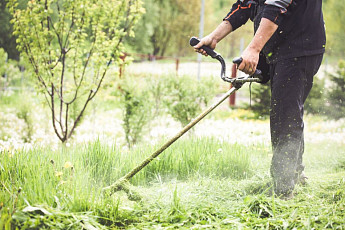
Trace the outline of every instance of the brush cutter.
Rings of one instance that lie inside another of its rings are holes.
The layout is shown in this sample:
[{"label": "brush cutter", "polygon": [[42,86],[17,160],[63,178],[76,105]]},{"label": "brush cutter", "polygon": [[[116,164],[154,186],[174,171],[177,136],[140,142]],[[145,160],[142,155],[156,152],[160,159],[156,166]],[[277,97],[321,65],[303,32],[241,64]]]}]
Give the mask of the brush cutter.
[{"label": "brush cutter", "polygon": [[[125,191],[128,195],[129,199],[136,200],[140,200],[140,196],[131,187],[129,180],[164,151],[166,149],[201,120],[218,106],[232,94],[243,86],[244,83],[249,82],[262,82],[261,70],[257,70],[252,76],[246,75],[248,76],[237,78],[232,78],[226,77],[226,65],[224,60],[221,55],[210,48],[206,46],[202,46],[201,49],[205,50],[207,54],[213,58],[218,60],[221,64],[221,79],[232,84],[232,88],[227,92],[216,102],[204,111],[188,124],[180,131],[173,137],[151,155],[147,158],[140,164],[129,172],[126,175],[119,179],[113,184],[107,187],[103,188],[103,191],[110,195],[116,192],[121,190]],[[200,41],[195,37],[190,38],[190,45],[193,46],[197,45]],[[235,58],[232,62],[238,65],[242,62],[242,58]]]}]

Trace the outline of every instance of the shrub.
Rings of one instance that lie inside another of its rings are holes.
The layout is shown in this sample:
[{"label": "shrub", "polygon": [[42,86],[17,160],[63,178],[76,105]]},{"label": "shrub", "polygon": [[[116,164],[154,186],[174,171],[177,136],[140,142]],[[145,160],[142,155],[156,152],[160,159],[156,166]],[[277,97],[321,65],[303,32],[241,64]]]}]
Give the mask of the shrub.
[{"label": "shrub", "polygon": [[169,92],[164,99],[164,103],[167,109],[169,114],[176,120],[180,122],[182,126],[187,125],[192,119],[196,117],[201,110],[203,106],[207,105],[214,95],[215,89],[215,84],[210,80],[203,79],[202,81],[197,81],[197,80],[187,76],[181,77],[171,77],[166,80],[167,88]]},{"label": "shrub", "polygon": [[[32,116],[32,103],[30,100],[26,99],[27,100],[19,100],[17,110],[17,117],[21,119],[25,122],[25,133],[22,134],[23,141],[27,143],[31,142],[33,134],[34,134],[34,124]],[[24,95],[19,95],[23,98],[24,98]]]},{"label": "shrub", "polygon": [[271,93],[269,83],[267,84],[256,84],[252,85],[252,89],[251,96],[252,103],[249,108],[259,117],[261,116],[266,117],[264,116],[269,116],[270,112]]},{"label": "shrub", "polygon": [[338,63],[338,68],[335,74],[330,75],[330,79],[332,83],[331,87],[329,89],[328,97],[329,103],[328,112],[327,114],[331,117],[337,119],[343,118],[345,113],[345,93],[344,95],[345,89],[345,61],[343,60]]},{"label": "shrub", "polygon": [[0,48],[0,86],[4,88],[5,89],[9,86],[19,86],[21,82],[22,74],[18,66],[19,63],[15,60],[8,59],[8,56],[4,49]]},{"label": "shrub", "polygon": [[135,144],[141,139],[143,130],[150,120],[152,116],[152,104],[149,98],[149,93],[147,85],[139,83],[132,78],[128,77],[120,83],[119,87],[120,101],[121,107],[123,111],[123,124],[122,124],[125,134],[125,136],[128,147],[131,147]]},{"label": "shrub", "polygon": [[165,95],[169,95],[167,88],[168,85],[167,82],[168,77],[158,77],[160,78],[152,77],[154,78],[150,78],[148,82],[148,89],[150,93],[150,97],[152,101],[154,112],[154,116],[157,116],[161,114],[163,107],[162,107]]},{"label": "shrub", "polygon": [[324,89],[325,81],[324,79],[321,79],[317,77],[314,77],[313,87],[312,88],[304,105],[304,108],[307,113],[312,114],[325,114],[326,100],[326,90]]},{"label": "shrub", "polygon": [[24,95],[24,92],[12,92],[10,95],[1,95],[0,112],[0,123],[2,124],[0,127],[0,139],[7,140],[11,138],[15,139],[17,142],[21,140],[25,143],[30,143],[35,132],[34,127],[34,121],[33,116],[34,108],[33,110],[34,103],[31,97],[32,95],[27,92]]}]

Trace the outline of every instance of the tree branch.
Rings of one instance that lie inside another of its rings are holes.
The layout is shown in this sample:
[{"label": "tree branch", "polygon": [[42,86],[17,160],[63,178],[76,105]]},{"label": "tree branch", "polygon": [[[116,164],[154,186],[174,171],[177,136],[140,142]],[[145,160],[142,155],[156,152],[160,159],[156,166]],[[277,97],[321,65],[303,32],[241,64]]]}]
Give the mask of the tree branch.
[{"label": "tree branch", "polygon": [[54,96],[54,87],[52,83],[51,89],[52,87],[51,103],[52,120],[53,127],[56,134],[61,141],[64,142],[63,136],[62,138],[56,127],[55,115],[55,111]]}]

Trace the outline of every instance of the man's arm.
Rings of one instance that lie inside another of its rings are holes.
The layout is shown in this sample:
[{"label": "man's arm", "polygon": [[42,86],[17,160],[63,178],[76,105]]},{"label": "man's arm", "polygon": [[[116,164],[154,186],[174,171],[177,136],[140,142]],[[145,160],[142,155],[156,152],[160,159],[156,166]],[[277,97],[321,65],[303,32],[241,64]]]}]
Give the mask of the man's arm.
[{"label": "man's arm", "polygon": [[248,46],[242,54],[241,56],[243,59],[242,63],[240,64],[238,68],[245,73],[250,75],[254,74],[255,71],[259,60],[259,54],[261,50],[262,50],[264,46],[278,28],[278,25],[271,21],[271,20],[264,18],[261,19],[260,25],[254,37]]},{"label": "man's arm", "polygon": [[251,42],[242,54],[243,60],[241,64],[238,68],[242,71],[248,74],[252,75],[255,71],[258,63],[260,50],[261,51],[264,46],[272,36],[277,29],[283,18],[290,6],[295,0],[265,0],[265,8],[263,12],[263,16],[261,20],[260,25],[254,37]]},{"label": "man's arm", "polygon": [[223,20],[223,21],[212,33],[201,39],[201,41],[195,47],[194,45],[195,51],[207,56],[206,52],[199,48],[203,45],[210,46],[213,50],[219,41],[220,41],[229,34],[247,22],[250,16],[251,8],[254,4],[249,3],[248,0],[237,0],[232,6],[230,11]]},{"label": "man's arm", "polygon": [[232,27],[229,21],[223,21],[214,31],[205,37],[201,39],[199,43],[195,46],[194,47],[196,52],[198,52],[206,56],[207,56],[207,52],[202,49],[198,49],[203,46],[203,45],[208,46],[214,50],[218,42],[222,40],[225,37],[233,31]]}]

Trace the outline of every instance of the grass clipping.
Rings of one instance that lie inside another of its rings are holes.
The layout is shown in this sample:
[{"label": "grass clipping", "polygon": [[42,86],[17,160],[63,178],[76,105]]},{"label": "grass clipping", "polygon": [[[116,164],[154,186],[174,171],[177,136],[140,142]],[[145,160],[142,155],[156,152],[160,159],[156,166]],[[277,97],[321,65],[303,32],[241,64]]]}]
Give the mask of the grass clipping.
[{"label": "grass clipping", "polygon": [[26,206],[23,210],[15,212],[12,217],[16,224],[21,229],[84,229],[88,230],[107,229],[106,227],[97,222],[97,216],[92,216],[91,213],[86,212],[84,213],[75,213],[65,212],[56,209],[30,206]]},{"label": "grass clipping", "polygon": [[113,184],[107,187],[103,188],[103,190],[102,190],[104,194],[110,196],[117,192],[124,191],[127,195],[129,200],[135,201],[139,201],[142,200],[142,197],[133,185],[131,185],[129,181],[123,178],[121,178]]}]

